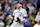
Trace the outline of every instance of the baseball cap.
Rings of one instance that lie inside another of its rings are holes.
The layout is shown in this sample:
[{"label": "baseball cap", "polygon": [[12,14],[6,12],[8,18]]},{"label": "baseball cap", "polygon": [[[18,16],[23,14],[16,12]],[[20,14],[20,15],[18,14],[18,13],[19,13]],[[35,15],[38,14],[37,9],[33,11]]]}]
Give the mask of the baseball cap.
[{"label": "baseball cap", "polygon": [[23,5],[23,2],[18,2],[22,5]]}]

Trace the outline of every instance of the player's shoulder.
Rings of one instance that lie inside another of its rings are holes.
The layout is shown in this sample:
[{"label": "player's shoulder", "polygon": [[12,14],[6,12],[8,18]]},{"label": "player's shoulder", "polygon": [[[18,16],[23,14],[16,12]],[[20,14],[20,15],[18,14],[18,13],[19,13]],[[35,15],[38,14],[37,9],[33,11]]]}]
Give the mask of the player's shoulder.
[{"label": "player's shoulder", "polygon": [[26,9],[22,8],[23,11],[26,11]]},{"label": "player's shoulder", "polygon": [[37,24],[36,24],[32,27],[37,27],[39,25]]},{"label": "player's shoulder", "polygon": [[14,12],[18,10],[16,9],[15,9]]}]

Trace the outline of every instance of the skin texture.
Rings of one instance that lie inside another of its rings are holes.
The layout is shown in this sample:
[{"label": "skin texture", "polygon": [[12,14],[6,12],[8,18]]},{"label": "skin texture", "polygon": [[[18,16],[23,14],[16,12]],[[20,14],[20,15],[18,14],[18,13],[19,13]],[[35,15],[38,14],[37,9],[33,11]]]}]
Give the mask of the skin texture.
[{"label": "skin texture", "polygon": [[13,20],[13,16],[12,18],[10,14],[9,16],[9,19]]}]

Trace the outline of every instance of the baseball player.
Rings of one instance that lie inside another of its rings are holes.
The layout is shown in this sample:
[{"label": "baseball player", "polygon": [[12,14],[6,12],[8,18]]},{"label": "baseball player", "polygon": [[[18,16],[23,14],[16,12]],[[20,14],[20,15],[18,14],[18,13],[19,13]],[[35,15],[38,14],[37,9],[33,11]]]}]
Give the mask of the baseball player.
[{"label": "baseball player", "polygon": [[22,8],[23,4],[24,3],[20,2],[17,4],[17,8],[18,9],[14,10],[12,17],[10,14],[9,17],[12,21],[14,18],[13,24],[9,27],[24,27],[24,24],[23,24],[26,18],[27,18],[27,14],[26,10]]},{"label": "baseball player", "polygon": [[35,20],[37,23],[32,27],[40,27],[40,12],[38,12],[36,16]]},{"label": "baseball player", "polygon": [[40,22],[40,12],[38,12],[35,19],[36,22]]}]

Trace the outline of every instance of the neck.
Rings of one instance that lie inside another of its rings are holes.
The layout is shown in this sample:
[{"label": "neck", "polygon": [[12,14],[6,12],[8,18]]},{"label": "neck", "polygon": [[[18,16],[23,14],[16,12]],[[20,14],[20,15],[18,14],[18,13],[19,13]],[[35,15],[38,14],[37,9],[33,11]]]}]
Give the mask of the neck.
[{"label": "neck", "polygon": [[19,8],[22,9],[22,7]]},{"label": "neck", "polygon": [[36,23],[39,24],[39,22]]},{"label": "neck", "polygon": [[22,7],[19,8],[22,9]]},{"label": "neck", "polygon": [[17,9],[23,9],[21,7]]}]

